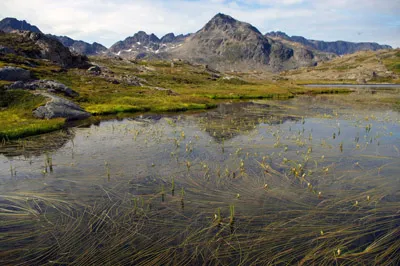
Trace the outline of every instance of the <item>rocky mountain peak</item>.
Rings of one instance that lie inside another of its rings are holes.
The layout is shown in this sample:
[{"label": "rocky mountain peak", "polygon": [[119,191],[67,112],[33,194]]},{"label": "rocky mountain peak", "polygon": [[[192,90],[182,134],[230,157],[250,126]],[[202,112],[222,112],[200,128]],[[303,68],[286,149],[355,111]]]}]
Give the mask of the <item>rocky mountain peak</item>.
[{"label": "rocky mountain peak", "polygon": [[15,18],[13,18],[7,17],[0,21],[0,30],[6,32],[11,32],[15,30],[23,30],[38,33],[43,33],[37,27],[30,24],[24,20],[22,20],[22,21]]},{"label": "rocky mountain peak", "polygon": [[142,43],[146,45],[152,42],[155,43],[159,43],[160,41],[160,39],[154,34],[153,33],[149,35],[145,32],[144,31],[140,31],[138,32],[132,36],[132,37],[134,41]]},{"label": "rocky mountain peak", "polygon": [[217,25],[219,26],[227,24],[234,24],[238,22],[237,20],[232,17],[231,16],[220,13],[216,14],[207,24],[213,25]]},{"label": "rocky mountain peak", "polygon": [[239,21],[228,15],[222,14],[223,13],[219,13],[213,17],[200,31],[205,32],[218,30],[226,32],[231,33],[237,30],[244,31],[251,31],[261,35],[257,28],[256,28],[250,24],[245,22]]},{"label": "rocky mountain peak", "polygon": [[175,39],[175,34],[173,33],[169,33],[167,34],[160,39],[161,43],[170,43],[174,41]]}]

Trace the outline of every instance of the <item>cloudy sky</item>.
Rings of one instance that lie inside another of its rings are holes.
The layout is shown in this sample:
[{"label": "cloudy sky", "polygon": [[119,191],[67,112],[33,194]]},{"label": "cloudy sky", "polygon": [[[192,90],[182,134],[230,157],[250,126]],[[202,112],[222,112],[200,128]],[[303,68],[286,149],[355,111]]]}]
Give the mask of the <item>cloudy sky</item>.
[{"label": "cloudy sky", "polygon": [[285,32],[289,35],[298,35],[313,39],[330,41],[341,40],[358,42],[365,41],[370,41],[392,45],[394,47],[400,47],[400,0],[97,0],[70,0],[66,1],[50,0],[0,0],[0,19],[7,17],[14,17],[20,20],[24,19],[40,28],[43,32],[59,35],[66,35],[72,38],[92,42],[96,41],[108,46],[133,34],[140,30],[155,34],[160,37],[167,33],[172,32],[177,34],[194,32],[198,30],[218,12],[230,15],[237,19],[251,23],[263,33],[279,30]]}]

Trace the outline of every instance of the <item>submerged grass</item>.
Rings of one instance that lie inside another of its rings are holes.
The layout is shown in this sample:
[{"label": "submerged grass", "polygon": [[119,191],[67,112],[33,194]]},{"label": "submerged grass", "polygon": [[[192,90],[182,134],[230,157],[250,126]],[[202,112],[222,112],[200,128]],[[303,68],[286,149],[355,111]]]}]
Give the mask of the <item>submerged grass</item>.
[{"label": "submerged grass", "polygon": [[[0,255],[6,264],[30,263],[30,265],[50,262],[60,264],[126,264],[145,265],[152,264],[173,265],[180,264],[201,265],[205,264],[222,265],[296,264],[303,265],[317,264],[322,265],[397,265],[400,259],[398,251],[400,247],[398,242],[400,217],[395,203],[378,201],[383,195],[371,193],[371,202],[360,200],[359,207],[353,206],[354,198],[366,198],[364,193],[332,199],[319,200],[319,204],[315,205],[316,198],[307,204],[302,198],[302,204],[298,204],[299,198],[287,195],[283,200],[277,192],[261,190],[271,201],[285,202],[285,209],[278,212],[279,206],[264,209],[257,215],[247,213],[246,209],[256,208],[257,204],[254,200],[239,201],[226,207],[214,209],[216,201],[210,204],[207,198],[211,191],[203,191],[206,201],[196,196],[196,192],[190,188],[185,197],[185,211],[179,205],[180,196],[167,196],[163,184],[161,190],[161,200],[151,195],[144,195],[142,200],[132,200],[128,195],[119,193],[117,189],[107,189],[107,197],[90,204],[50,194],[30,193],[19,193],[0,196],[0,210],[2,233],[0,233]],[[216,188],[215,192],[226,193]],[[242,188],[243,195],[248,193]]]}]

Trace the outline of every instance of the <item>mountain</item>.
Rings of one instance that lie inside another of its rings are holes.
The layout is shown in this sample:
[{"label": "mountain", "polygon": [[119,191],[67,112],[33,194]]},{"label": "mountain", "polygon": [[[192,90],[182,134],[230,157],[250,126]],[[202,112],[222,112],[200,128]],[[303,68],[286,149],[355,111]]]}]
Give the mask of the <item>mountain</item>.
[{"label": "mountain", "polygon": [[320,52],[314,53],[310,50],[305,48],[286,45],[281,42],[266,37],[257,29],[253,26],[247,23],[239,21],[227,15],[221,14],[217,14],[200,30],[193,34],[175,36],[172,32],[159,39],[154,33],[149,35],[141,30],[132,36],[111,46],[108,52],[127,58],[147,58],[170,59],[177,58],[187,60],[191,62],[208,65],[213,68],[224,71],[231,70],[239,71],[256,70],[262,70],[277,71],[315,65],[318,61],[322,61],[332,59],[333,55]]},{"label": "mountain", "polygon": [[9,18],[4,18],[4,19],[0,21],[0,30],[4,32],[8,32],[8,33],[14,30],[22,30],[29,31],[37,33],[43,33],[37,27],[30,24],[24,20],[22,21],[18,20],[14,18],[11,18],[7,17]]},{"label": "mountain", "polygon": [[173,50],[169,51],[172,56],[203,64],[209,65],[213,68],[224,71],[237,71],[260,70],[278,71],[282,70],[315,65],[318,61],[330,59],[328,55],[314,54],[311,50],[295,47],[291,47],[267,37],[263,36],[258,29],[247,23],[239,21],[229,16],[220,13],[213,18],[200,30],[186,39],[180,46]]},{"label": "mountain", "polygon": [[165,58],[166,54],[165,53],[172,49],[173,49],[180,45],[190,35],[181,35],[175,36],[174,33],[169,33],[164,36],[160,39],[155,35],[151,34],[148,35],[145,31],[140,31],[132,36],[128,37],[124,40],[116,43],[110,47],[109,52],[123,57],[139,59],[140,58],[150,57]]},{"label": "mountain", "polygon": [[66,36],[61,36],[49,35],[59,40],[63,45],[67,47],[72,51],[80,54],[89,55],[97,55],[102,54],[107,52],[107,48],[104,46],[96,42],[92,43],[92,44],[79,40],[78,41],[73,39]]},{"label": "mountain", "polygon": [[276,32],[270,32],[264,35],[268,38],[271,38],[277,41],[287,41],[303,45],[307,49],[317,50],[323,52],[333,53],[337,55],[341,55],[354,53],[360,51],[372,50],[373,51],[384,49],[392,49],[392,47],[388,45],[381,45],[376,43],[368,42],[355,43],[353,42],[339,41],[329,42],[314,40],[307,39],[301,36],[292,36],[290,37],[285,33],[278,31]]}]

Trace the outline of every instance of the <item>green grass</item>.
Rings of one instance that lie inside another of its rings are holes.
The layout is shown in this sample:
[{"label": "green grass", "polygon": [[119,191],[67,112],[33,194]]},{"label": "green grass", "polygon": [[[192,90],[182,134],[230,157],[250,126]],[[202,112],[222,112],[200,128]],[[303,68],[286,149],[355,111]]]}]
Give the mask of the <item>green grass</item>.
[{"label": "green grass", "polygon": [[99,115],[114,114],[126,112],[134,112],[145,111],[145,109],[143,108],[138,107],[130,105],[107,104],[106,104],[98,104],[94,105],[90,105],[86,108],[84,109],[94,115]]},{"label": "green grass", "polygon": [[391,71],[392,71],[397,74],[400,74],[400,51],[397,51],[395,54],[389,57],[385,57],[383,60],[383,62],[387,68]]},{"label": "green grass", "polygon": [[45,103],[45,98],[41,96],[37,96],[25,91],[16,90],[14,91],[7,91],[2,99],[7,99],[7,108],[0,110],[0,140],[16,139],[29,136],[36,135],[57,130],[63,127],[65,122],[64,119],[41,120],[37,119],[32,116],[32,111],[41,105]]}]

